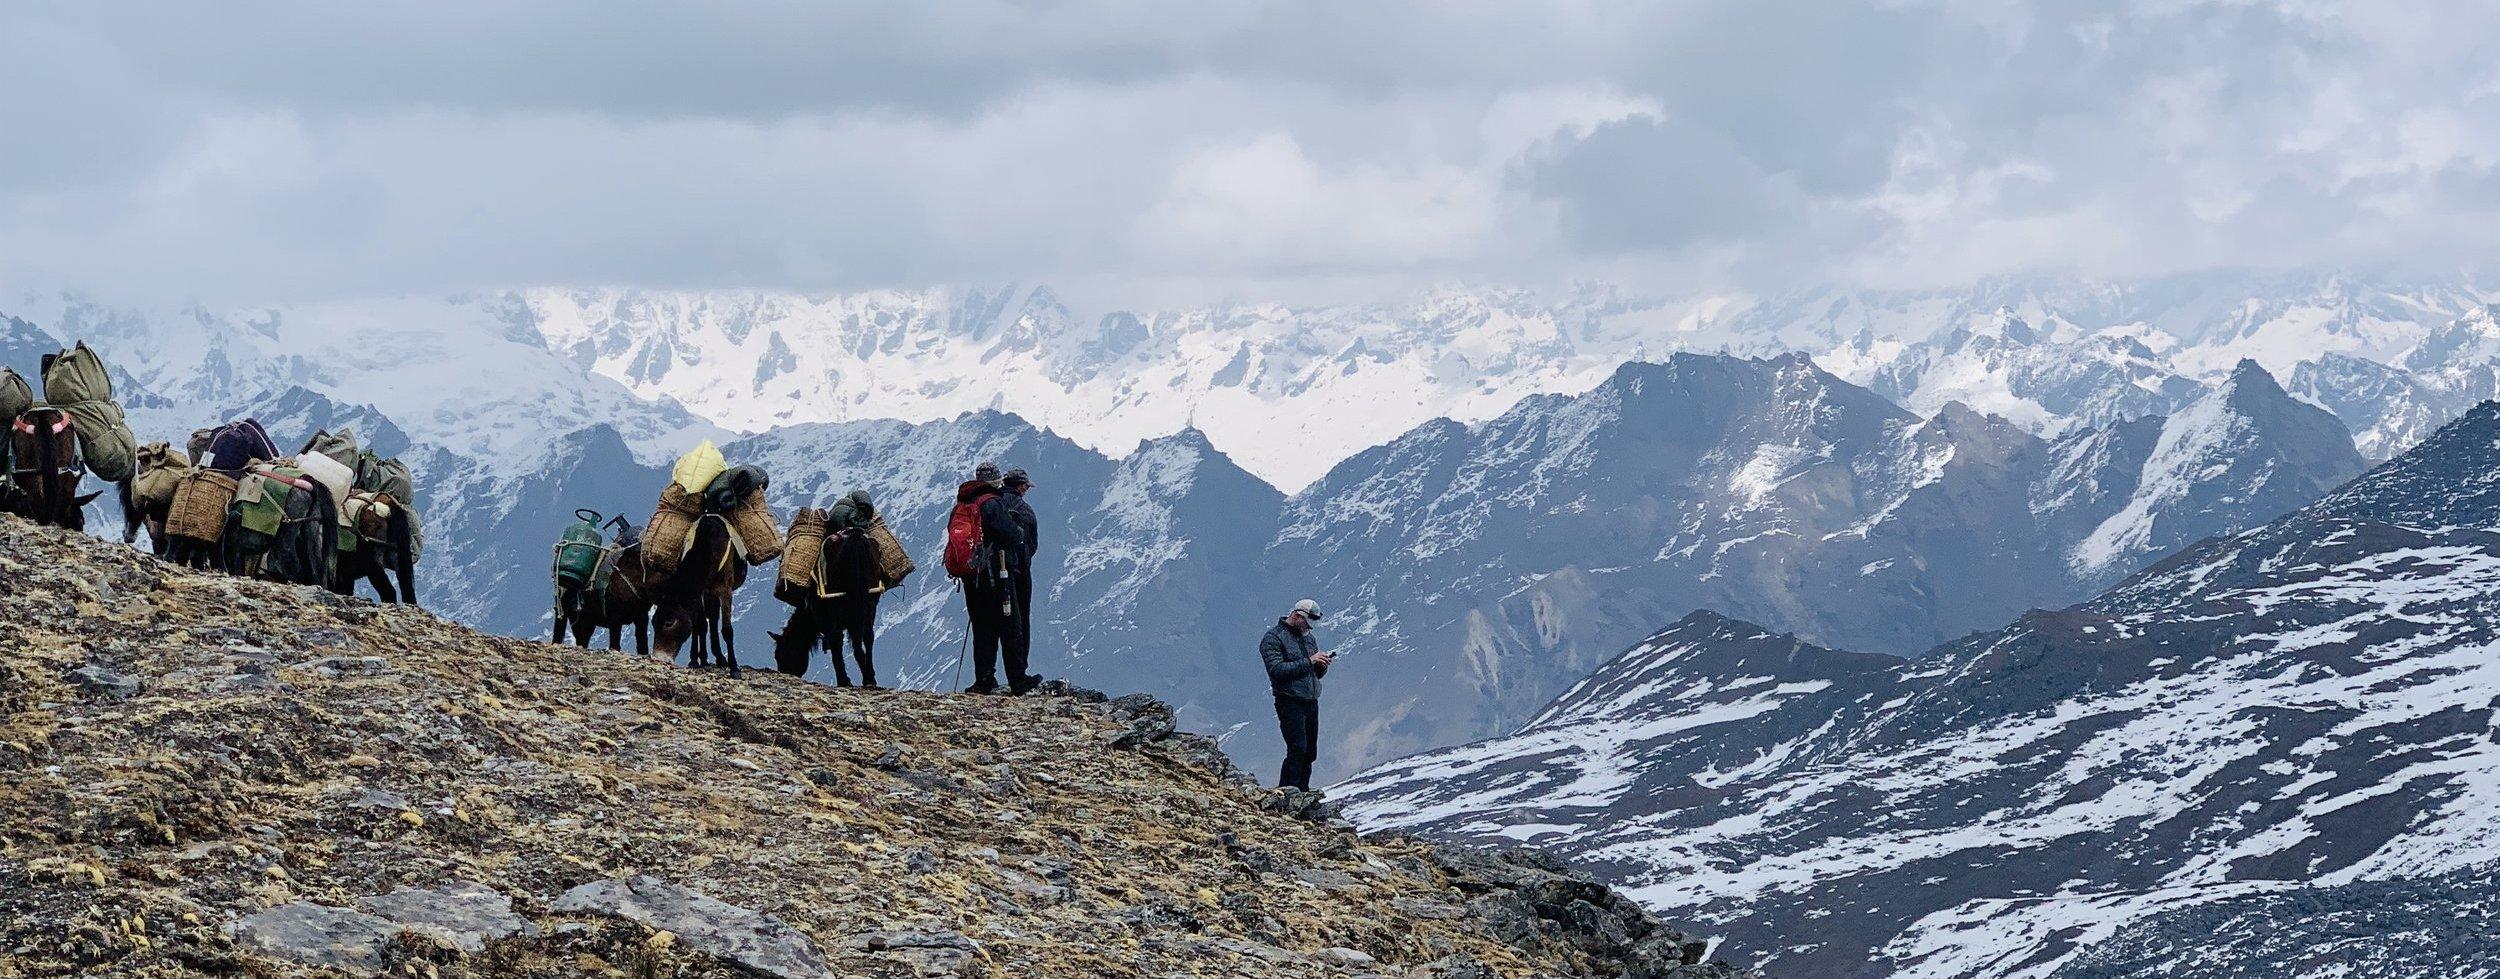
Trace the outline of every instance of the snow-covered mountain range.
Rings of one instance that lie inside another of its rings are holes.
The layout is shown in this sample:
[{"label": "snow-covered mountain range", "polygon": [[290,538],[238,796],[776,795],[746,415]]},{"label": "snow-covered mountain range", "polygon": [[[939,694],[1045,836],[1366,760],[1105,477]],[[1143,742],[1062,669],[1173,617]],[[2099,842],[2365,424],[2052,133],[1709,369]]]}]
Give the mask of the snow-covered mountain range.
[{"label": "snow-covered mountain range", "polygon": [[[791,424],[885,418],[930,422],[984,409],[1011,412],[1105,454],[1123,455],[1139,442],[1195,427],[1247,470],[1292,493],[1341,460],[1437,418],[1479,423],[1534,394],[1585,392],[1623,363],[1692,350],[1764,356],[1805,351],[1828,369],[1924,415],[1955,400],[2044,436],[2176,408],[2250,358],[2281,379],[2330,354],[2393,366],[2444,391],[2463,381],[2433,374],[2491,353],[2434,336],[2496,295],[2464,279],[2421,281],[2313,274],[2290,276],[2204,275],[2123,285],[2016,279],[1961,290],[1658,299],[1592,287],[1555,297],[1514,290],[1445,289],[1401,302],[1316,307],[1243,302],[1167,311],[1075,311],[1048,287],[1013,286],[816,296],[593,290],[536,290],[426,302],[405,300],[240,314],[240,319],[374,335],[455,329],[466,348],[479,332],[536,347],[654,402],[673,401],[709,423],[751,434]],[[2380,459],[2425,430],[2365,436],[2364,449]],[[2326,405],[2343,386],[2324,382],[2302,396]],[[546,370],[535,356],[509,361],[514,369]]]},{"label": "snow-covered mountain range", "polygon": [[[1335,688],[1333,771],[1507,730],[1625,644],[1695,608],[1716,608],[1846,647],[1904,653],[2086,594],[2172,547],[2270,519],[2358,469],[2350,442],[2284,391],[2333,409],[2373,447],[2400,446],[2457,410],[2500,344],[2471,282],[2409,283],[2327,276],[2215,276],[2119,286],[2009,282],[1956,291],[1666,301],[1593,288],[1550,299],[1524,292],[1447,290],[1399,304],[1314,308],[1249,303],[1161,313],[1078,314],[1045,289],[942,290],[835,297],[540,290],[433,300],[341,301],[252,310],[141,309],[59,294],[12,294],[28,350],[83,337],[107,352],[143,437],[175,439],[197,426],[257,412],[286,442],[338,423],[406,445],[427,513],[426,598],[432,608],[494,630],[531,635],[544,626],[547,541],[575,506],[642,516],[668,459],[700,437],[771,467],[783,509],[866,485],[889,503],[905,533],[933,549],[943,489],[984,456],[1034,469],[1046,522],[1043,660],[1082,679],[1153,690],[1206,730],[1257,726],[1233,747],[1255,766],[1275,753],[1247,643],[1281,603],[1309,593],[1344,611],[1329,639],[1353,656]],[[950,682],[961,632],[940,583],[925,578],[888,607],[887,676]],[[778,611],[757,589],[740,622],[754,658]],[[2377,372],[2329,377],[2338,350]]]},{"label": "snow-covered mountain range", "polygon": [[[2339,975],[2472,975],[2490,967],[2489,894],[2476,884],[2500,856],[2500,743],[2493,736],[2500,677],[2500,404],[2485,404],[2396,459],[2271,525],[2192,546],[2075,607],[2036,612],[1909,660],[1836,650],[1709,611],[1689,614],[1593,672],[1512,735],[1401,759],[1340,785],[1365,824],[1468,839],[1527,842],[1598,867],[1662,913],[1715,925],[1788,977],[1999,977]],[[2367,904],[2375,895],[2412,902],[2400,913]],[[2461,915],[2485,926],[2433,927]]]}]

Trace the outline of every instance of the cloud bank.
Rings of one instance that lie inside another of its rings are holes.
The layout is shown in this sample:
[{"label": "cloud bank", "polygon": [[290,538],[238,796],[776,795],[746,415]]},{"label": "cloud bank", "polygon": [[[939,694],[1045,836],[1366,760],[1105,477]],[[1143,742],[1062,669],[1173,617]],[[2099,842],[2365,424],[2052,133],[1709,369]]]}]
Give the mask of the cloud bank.
[{"label": "cloud bank", "polygon": [[1666,288],[1941,284],[2020,270],[2127,276],[2217,267],[2484,262],[2500,247],[2500,0],[2011,2],[1164,4],[1133,2],[903,4],[561,2],[301,4],[10,4],[0,20],[0,275],[117,292],[144,290],[243,301],[547,284],[831,290],[1022,278],[1236,294],[1326,284],[1605,279]]}]

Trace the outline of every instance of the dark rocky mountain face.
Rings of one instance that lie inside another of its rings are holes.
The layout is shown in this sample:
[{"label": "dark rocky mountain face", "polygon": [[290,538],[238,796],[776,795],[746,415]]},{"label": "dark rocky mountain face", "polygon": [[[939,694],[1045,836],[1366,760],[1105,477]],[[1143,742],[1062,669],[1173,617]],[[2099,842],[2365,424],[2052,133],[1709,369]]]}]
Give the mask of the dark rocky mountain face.
[{"label": "dark rocky mountain face", "polygon": [[1508,730],[1624,645],[1695,609],[1712,609],[1817,643],[1906,656],[2036,608],[2066,604],[2181,545],[2262,522],[2310,500],[2363,468],[2347,434],[2327,412],[2292,399],[2253,363],[2171,417],[2141,417],[2045,443],[2004,421],[1952,403],[1923,420],[1794,356],[1766,360],[1679,355],[1662,364],[1630,365],[1587,396],[1535,398],[1482,427],[1435,423],[1347,462],[1290,502],[1270,561],[1281,587],[1329,597],[1347,612],[1322,638],[1357,654],[1331,683],[1333,771]]},{"label": "dark rocky mountain face", "polygon": [[[2199,930],[2220,934],[2236,954],[2163,960],[2172,975],[2241,976],[2259,962],[2299,962],[2325,922],[2267,931],[2244,916],[2348,902],[2377,884],[2406,894],[2498,859],[2489,815],[2500,794],[2500,748],[2491,737],[2491,710],[2500,700],[2500,535],[2500,404],[2485,404],[2410,452],[2281,520],[2234,538],[2207,540],[2132,576],[2093,600],[1948,644],[1889,673],[1844,654],[1772,655],[1795,641],[1726,620],[1689,619],[1607,665],[1515,735],[1396,761],[1340,786],[1366,823],[1458,839],[1521,839],[1592,864],[1664,913],[1713,924],[1766,949],[1769,969],[1786,976],[2027,977],[2131,974],[2143,948],[2187,945]],[[2362,962],[2463,962],[2482,935],[2406,929],[2422,950]],[[2353,927],[2393,925],[2347,907]]]},{"label": "dark rocky mountain face", "polygon": [[2125,979],[2153,974],[2191,979],[2265,979],[2309,975],[2478,977],[2500,974],[2500,943],[2492,940],[2493,922],[2500,919],[2500,864],[2433,877],[2381,880],[2290,890],[2255,890],[2166,912],[2130,929],[2127,940],[2094,948],[2058,970],[2052,979]]}]

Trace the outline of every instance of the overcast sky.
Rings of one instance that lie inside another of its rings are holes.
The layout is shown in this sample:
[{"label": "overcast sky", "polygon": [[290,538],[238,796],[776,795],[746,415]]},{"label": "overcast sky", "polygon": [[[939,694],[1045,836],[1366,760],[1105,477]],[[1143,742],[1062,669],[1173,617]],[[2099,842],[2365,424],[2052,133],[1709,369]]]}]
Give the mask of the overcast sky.
[{"label": "overcast sky", "polygon": [[0,275],[91,290],[256,301],[547,284],[830,290],[1022,279],[1157,296],[1592,279],[1661,290],[1847,283],[1929,285],[2018,270],[2127,275],[2229,266],[2479,263],[2500,253],[2500,0],[1652,3],[1071,3],[583,2],[29,3],[0,5]]}]

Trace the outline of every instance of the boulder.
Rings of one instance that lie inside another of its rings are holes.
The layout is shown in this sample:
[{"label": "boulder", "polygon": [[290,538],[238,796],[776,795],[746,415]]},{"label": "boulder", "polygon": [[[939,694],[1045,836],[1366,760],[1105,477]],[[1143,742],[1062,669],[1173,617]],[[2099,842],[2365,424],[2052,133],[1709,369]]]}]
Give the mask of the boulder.
[{"label": "boulder", "polygon": [[782,979],[819,979],[833,975],[813,940],[776,917],[725,903],[650,875],[590,882],[569,890],[553,904],[556,911],[608,915],[672,933],[688,948]]},{"label": "boulder", "polygon": [[480,953],[487,942],[515,934],[533,937],[539,934],[539,928],[512,910],[511,898],[479,883],[457,880],[435,889],[401,888],[383,896],[362,899],[356,902],[361,910],[412,930],[435,935],[466,953]]},{"label": "boulder", "polygon": [[225,932],[238,946],[308,965],[359,972],[376,972],[382,968],[384,945],[402,929],[393,922],[371,914],[307,902],[295,902],[253,914],[228,925]]}]

